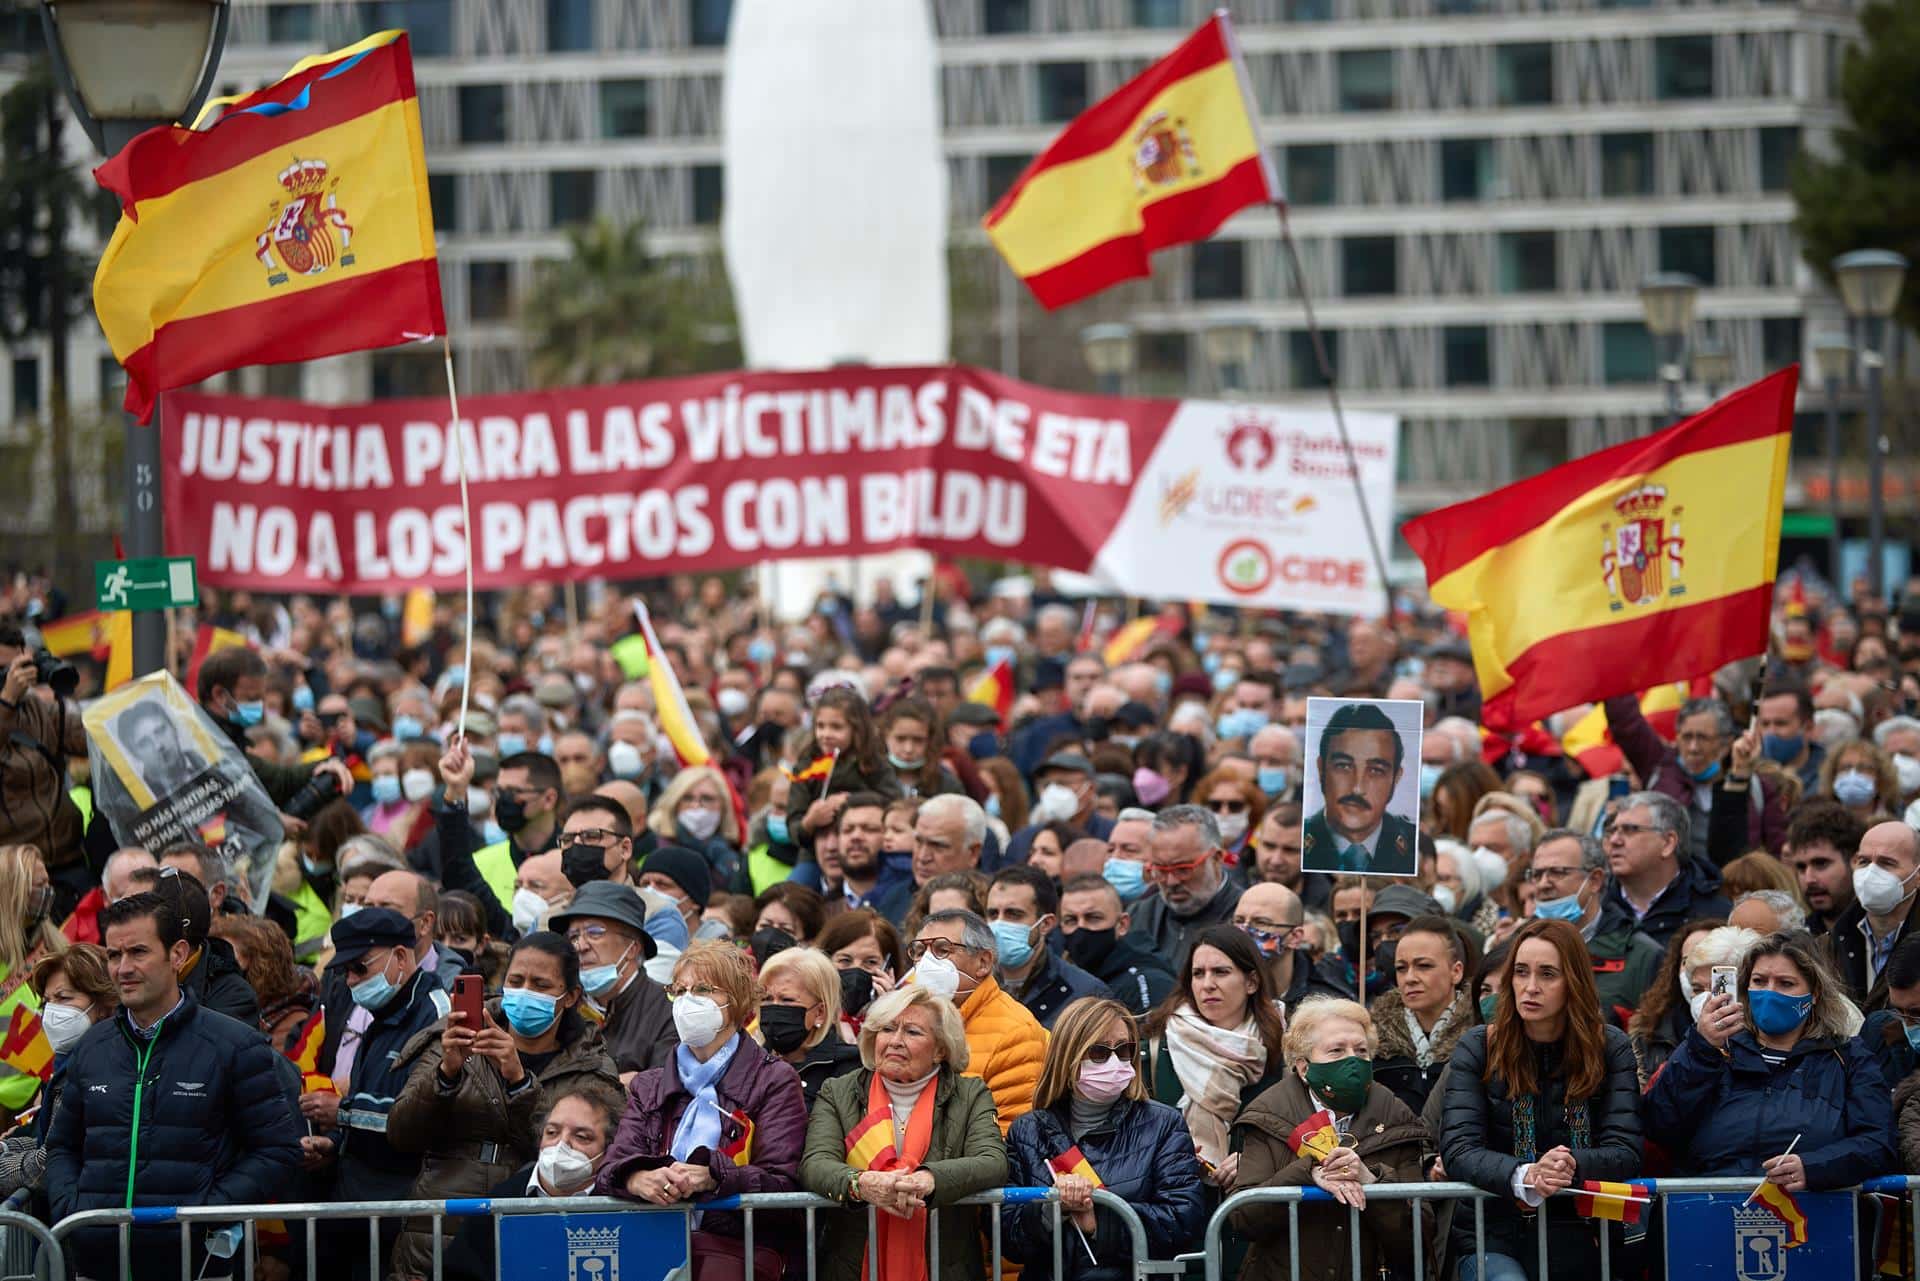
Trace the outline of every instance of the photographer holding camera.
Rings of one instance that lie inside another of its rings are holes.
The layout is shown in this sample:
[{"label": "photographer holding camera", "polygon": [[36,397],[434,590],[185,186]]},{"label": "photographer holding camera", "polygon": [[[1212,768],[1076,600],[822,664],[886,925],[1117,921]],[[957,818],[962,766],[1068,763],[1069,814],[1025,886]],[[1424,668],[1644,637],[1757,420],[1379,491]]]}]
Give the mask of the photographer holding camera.
[{"label": "photographer holding camera", "polygon": [[0,844],[29,844],[41,849],[55,889],[53,919],[63,919],[97,879],[85,863],[82,847],[83,817],[69,796],[64,762],[71,757],[85,757],[87,746],[79,709],[70,702],[76,680],[72,667],[44,652],[30,650],[17,624],[0,623],[0,669],[6,674],[0,692]]}]

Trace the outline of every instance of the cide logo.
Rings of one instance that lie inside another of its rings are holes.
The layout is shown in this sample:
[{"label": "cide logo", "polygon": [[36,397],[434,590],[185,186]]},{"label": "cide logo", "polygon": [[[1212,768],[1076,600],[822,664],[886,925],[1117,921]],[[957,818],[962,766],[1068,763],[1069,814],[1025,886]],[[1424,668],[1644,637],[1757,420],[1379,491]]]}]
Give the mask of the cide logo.
[{"label": "cide logo", "polygon": [[1233,541],[1224,547],[1217,562],[1217,574],[1222,585],[1238,595],[1251,596],[1259,594],[1276,580],[1290,586],[1308,586],[1328,589],[1334,592],[1358,592],[1367,589],[1368,563],[1358,559],[1292,554],[1277,557],[1259,540],[1248,538]]}]

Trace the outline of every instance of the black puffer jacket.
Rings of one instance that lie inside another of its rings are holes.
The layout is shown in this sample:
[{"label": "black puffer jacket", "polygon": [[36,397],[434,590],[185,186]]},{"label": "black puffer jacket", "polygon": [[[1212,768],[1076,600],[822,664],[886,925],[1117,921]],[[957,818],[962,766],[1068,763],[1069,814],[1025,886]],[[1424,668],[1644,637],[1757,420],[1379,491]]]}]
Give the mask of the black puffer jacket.
[{"label": "black puffer jacket", "polygon": [[[1121,1101],[1110,1116],[1111,1127],[1083,1136],[1077,1145],[1107,1190],[1130,1202],[1145,1228],[1151,1257],[1167,1259],[1198,1241],[1206,1223],[1210,1203],[1201,1182],[1201,1170],[1185,1120],[1177,1109],[1154,1101]],[[1049,1162],[1076,1145],[1068,1130],[1068,1106],[1064,1102],[1056,1109],[1036,1110],[1016,1119],[1008,1133],[1008,1186],[1046,1187],[1053,1182]],[[1025,1264],[1024,1275],[1031,1281],[1052,1276],[1052,1208],[1038,1204],[1004,1207],[1001,1212],[1006,1257]],[[1097,1268],[1079,1248],[1062,1251],[1068,1276],[1083,1281],[1116,1281],[1130,1274],[1131,1241],[1114,1214],[1096,1208],[1096,1231],[1088,1237]]]},{"label": "black puffer jacket", "polygon": [[200,955],[181,981],[182,988],[192,996],[201,1008],[227,1015],[249,1027],[259,1027],[260,1013],[257,996],[244,975],[231,945],[224,939],[209,936],[202,944]]},{"label": "black puffer jacket", "polygon": [[[149,1041],[137,1037],[124,1010],[89,1031],[66,1061],[66,1085],[47,1139],[46,1187],[55,1219],[88,1209],[146,1206],[254,1204],[277,1200],[300,1168],[301,1152],[290,1103],[276,1071],[275,1054],[260,1032],[216,1012],[200,1009],[189,994]],[[178,1227],[134,1230],[132,1273],[171,1277],[179,1273]],[[76,1237],[73,1267],[82,1275],[117,1276],[115,1232],[108,1229]]]},{"label": "black puffer jacket", "polygon": [[[1455,1048],[1445,1080],[1441,1149],[1448,1176],[1496,1194],[1485,1210],[1486,1250],[1520,1258],[1532,1257],[1536,1244],[1534,1217],[1519,1210],[1511,1192],[1514,1172],[1532,1158],[1516,1152],[1514,1104],[1503,1081],[1485,1081],[1488,1027],[1469,1029]],[[1535,1120],[1533,1156],[1567,1145],[1576,1160],[1575,1180],[1622,1181],[1641,1171],[1644,1146],[1639,1111],[1638,1081],[1633,1051],[1624,1032],[1605,1027],[1605,1071],[1599,1089],[1587,1102],[1587,1138],[1576,1146],[1565,1100],[1566,1062],[1563,1042],[1536,1045],[1535,1072],[1546,1088],[1531,1104]],[[1598,1274],[1598,1249],[1594,1221],[1574,1217],[1572,1198],[1560,1197],[1548,1203],[1549,1241],[1555,1281]],[[1474,1250],[1472,1214],[1455,1214],[1452,1229],[1455,1252]]]}]

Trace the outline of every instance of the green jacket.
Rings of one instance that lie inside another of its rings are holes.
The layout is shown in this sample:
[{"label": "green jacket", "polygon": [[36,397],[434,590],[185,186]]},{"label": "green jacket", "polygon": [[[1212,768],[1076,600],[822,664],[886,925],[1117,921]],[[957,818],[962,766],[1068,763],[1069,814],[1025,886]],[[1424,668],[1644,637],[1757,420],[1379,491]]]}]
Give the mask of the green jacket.
[{"label": "green jacket", "polygon": [[[934,1130],[923,1166],[936,1180],[929,1207],[946,1207],[962,1197],[1003,1186],[1008,1173],[1006,1149],[998,1127],[993,1096],[982,1081],[943,1069],[935,1084]],[[846,1137],[866,1116],[873,1071],[865,1069],[827,1080],[813,1106],[799,1174],[803,1190],[844,1203],[853,1169],[846,1161]],[[818,1281],[859,1281],[866,1255],[868,1215],[858,1204],[849,1212],[822,1212]],[[979,1209],[949,1210],[939,1215],[940,1272],[929,1281],[979,1281],[986,1268]]]}]

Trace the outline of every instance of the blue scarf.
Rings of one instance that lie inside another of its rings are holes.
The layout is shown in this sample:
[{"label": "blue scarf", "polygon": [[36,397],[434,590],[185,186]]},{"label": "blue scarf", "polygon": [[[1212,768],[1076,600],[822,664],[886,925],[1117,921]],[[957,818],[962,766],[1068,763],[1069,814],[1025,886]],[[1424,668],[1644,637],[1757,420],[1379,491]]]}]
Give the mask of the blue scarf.
[{"label": "blue scarf", "polygon": [[703,1064],[684,1044],[676,1049],[675,1064],[680,1081],[693,1097],[681,1118],[670,1145],[670,1155],[677,1161],[687,1161],[692,1153],[701,1148],[711,1148],[720,1142],[724,1115],[718,1103],[716,1087],[742,1042],[743,1034],[736,1032],[727,1045]]}]

